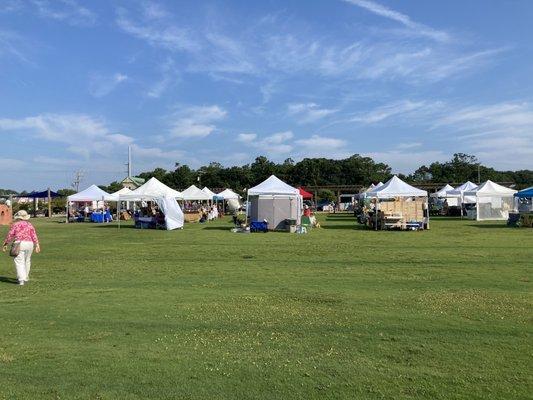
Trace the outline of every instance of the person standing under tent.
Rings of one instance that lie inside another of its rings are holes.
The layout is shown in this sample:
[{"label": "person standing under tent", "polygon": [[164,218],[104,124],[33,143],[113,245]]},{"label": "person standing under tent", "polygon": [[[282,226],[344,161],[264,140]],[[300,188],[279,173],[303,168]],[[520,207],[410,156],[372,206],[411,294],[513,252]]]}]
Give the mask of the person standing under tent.
[{"label": "person standing under tent", "polygon": [[14,259],[19,285],[23,285],[29,280],[29,276],[31,264],[31,258],[34,248],[36,253],[40,253],[41,250],[35,229],[29,221],[30,216],[25,210],[21,210],[15,214],[14,218],[17,222],[13,223],[3,243],[3,249],[4,253],[8,249],[8,244],[14,242],[19,244],[19,253]]}]

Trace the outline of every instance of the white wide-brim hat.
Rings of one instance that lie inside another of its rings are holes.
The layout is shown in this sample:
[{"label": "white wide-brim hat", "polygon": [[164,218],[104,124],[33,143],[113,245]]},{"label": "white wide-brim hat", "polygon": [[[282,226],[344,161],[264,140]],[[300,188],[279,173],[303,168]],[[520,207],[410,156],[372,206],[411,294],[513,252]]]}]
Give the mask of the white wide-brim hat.
[{"label": "white wide-brim hat", "polygon": [[17,220],[28,220],[30,219],[30,215],[24,210],[20,210],[14,215],[14,219]]}]

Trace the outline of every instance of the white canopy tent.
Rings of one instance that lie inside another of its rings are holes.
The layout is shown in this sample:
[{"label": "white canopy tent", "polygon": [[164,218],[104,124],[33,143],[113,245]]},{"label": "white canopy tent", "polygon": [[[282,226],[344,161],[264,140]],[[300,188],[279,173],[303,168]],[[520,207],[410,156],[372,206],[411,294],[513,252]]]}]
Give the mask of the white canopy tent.
[{"label": "white canopy tent", "polygon": [[150,201],[165,197],[172,197],[176,199],[181,199],[181,193],[169,187],[158,180],[154,177],[152,177],[140,187],[134,190],[124,194],[120,194],[119,197],[120,201],[128,201],[126,200],[135,201]]},{"label": "white canopy tent", "polygon": [[217,194],[216,193],[216,197],[226,200],[238,200],[242,197],[228,188],[223,191]]},{"label": "white canopy tent", "polygon": [[200,189],[194,185],[191,185],[191,186],[184,190],[181,194],[183,200],[186,201],[195,201],[212,200],[212,196],[211,196]]},{"label": "white canopy tent", "polygon": [[470,197],[475,198],[476,208],[476,213],[475,217],[477,221],[488,220],[507,220],[509,216],[509,211],[514,210],[514,195],[517,191],[503,186],[489,180],[488,180],[475,189],[464,192],[464,197]]},{"label": "white canopy tent", "polygon": [[127,187],[125,187],[111,194],[114,196],[117,196],[131,193],[133,191]]},{"label": "white canopy tent", "polygon": [[109,194],[95,185],[91,185],[91,186],[75,194],[71,195],[67,197],[68,202],[81,202],[104,201],[118,201],[118,197],[113,194]]},{"label": "white canopy tent", "polygon": [[263,182],[247,191],[248,200],[246,204],[250,205],[247,209],[248,216],[254,221],[268,220],[269,229],[276,230],[285,228],[285,219],[295,220],[298,225],[301,219],[303,204],[303,200],[298,189],[289,185],[273,175]]},{"label": "white canopy tent", "polygon": [[[155,201],[165,216],[166,229],[170,230],[184,227],[183,226],[184,218],[183,213],[176,200],[182,198],[181,193],[169,187],[158,180],[154,176],[136,190],[135,190],[125,194],[119,195],[119,201]],[[119,219],[119,228],[120,226],[120,217]]]},{"label": "white canopy tent", "polygon": [[108,193],[101,189],[97,186],[93,184],[87,188],[75,194],[71,195],[67,197],[67,207],[66,222],[68,223],[70,212],[70,207],[71,203],[77,202],[84,203],[93,203],[93,207],[99,207],[98,201],[103,203],[107,201],[116,202],[118,201],[118,196]]},{"label": "white canopy tent", "polygon": [[475,203],[476,201],[475,196],[465,196],[465,192],[469,192],[474,190],[479,186],[469,181],[468,181],[454,189],[447,192],[447,198],[456,198],[459,205],[470,203]]},{"label": "white canopy tent", "polygon": [[436,192],[431,194],[430,196],[432,197],[441,198],[446,198],[447,196],[447,192],[448,192],[455,189],[451,186],[452,185],[447,184],[446,185]]},{"label": "white canopy tent", "polygon": [[380,186],[377,186],[372,190],[366,193],[368,197],[383,199],[388,199],[398,197],[427,197],[427,191],[419,189],[413,186],[406,183],[396,176],[393,176],[390,180]]},{"label": "white canopy tent", "polygon": [[203,192],[209,196],[210,196],[211,201],[215,195],[216,197],[216,194],[208,188],[206,187],[205,186],[202,190],[202,192]]},{"label": "white canopy tent", "polygon": [[[396,176],[393,176],[390,180],[380,186],[375,188],[367,193],[367,197],[373,198],[376,206],[374,214],[375,220],[375,229],[378,229],[379,212],[384,212],[382,226],[386,227],[393,226],[406,226],[414,222],[422,225],[422,227],[429,228],[428,192],[427,191],[419,189],[405,182]],[[380,205],[381,201],[384,204]]]}]

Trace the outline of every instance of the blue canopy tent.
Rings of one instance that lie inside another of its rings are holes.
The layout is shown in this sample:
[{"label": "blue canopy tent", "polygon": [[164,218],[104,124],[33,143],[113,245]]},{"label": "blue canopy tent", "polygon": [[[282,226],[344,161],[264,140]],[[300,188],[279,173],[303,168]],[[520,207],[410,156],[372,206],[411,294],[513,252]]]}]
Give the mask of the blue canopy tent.
[{"label": "blue canopy tent", "polygon": [[533,187],[529,187],[518,192],[514,194],[515,198],[515,202],[516,208],[519,213],[529,213],[533,212]]},{"label": "blue canopy tent", "polygon": [[52,213],[51,206],[51,199],[54,198],[62,197],[62,195],[56,192],[54,192],[49,189],[42,192],[33,191],[27,194],[22,194],[12,197],[19,198],[28,198],[33,199],[34,203],[34,216],[36,216],[37,206],[36,208],[38,199],[48,199],[48,217],[50,218]]},{"label": "blue canopy tent", "polygon": [[514,196],[518,198],[533,198],[533,186],[528,188],[527,188],[517,192]]},{"label": "blue canopy tent", "polygon": [[50,190],[50,195],[47,190],[39,192],[33,191],[31,193],[18,195],[12,197],[21,198],[42,199],[62,197],[62,195],[56,192]]}]

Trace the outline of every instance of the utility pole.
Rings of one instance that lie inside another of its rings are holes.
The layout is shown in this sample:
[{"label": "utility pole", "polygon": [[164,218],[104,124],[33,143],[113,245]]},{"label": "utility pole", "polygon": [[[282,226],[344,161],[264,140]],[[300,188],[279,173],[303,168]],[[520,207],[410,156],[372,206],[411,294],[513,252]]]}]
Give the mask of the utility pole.
[{"label": "utility pole", "polygon": [[480,175],[480,164],[478,164],[478,186],[481,182]]},{"label": "utility pole", "polygon": [[130,179],[132,176],[132,167],[131,150],[131,145],[129,145],[128,148],[128,162],[126,163],[127,167],[127,175]]},{"label": "utility pole", "polygon": [[76,171],[74,176],[74,180],[71,186],[77,191],[75,192],[79,192],[79,186],[82,180],[84,175],[83,171],[79,170],[77,171]]}]

